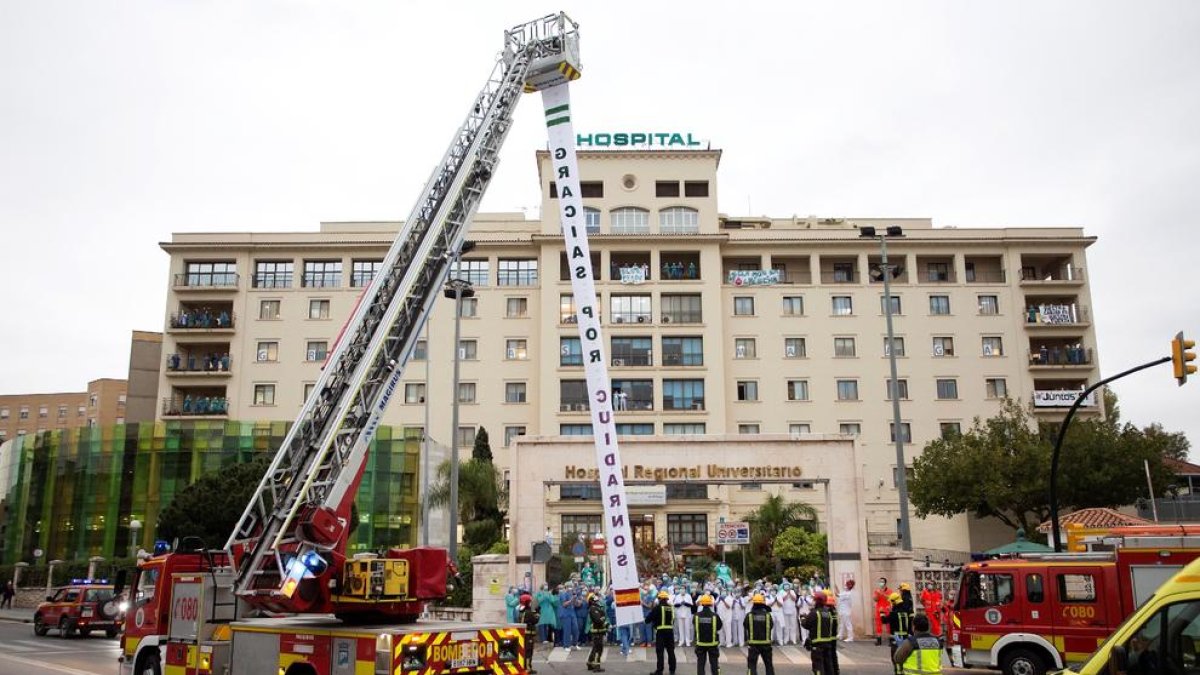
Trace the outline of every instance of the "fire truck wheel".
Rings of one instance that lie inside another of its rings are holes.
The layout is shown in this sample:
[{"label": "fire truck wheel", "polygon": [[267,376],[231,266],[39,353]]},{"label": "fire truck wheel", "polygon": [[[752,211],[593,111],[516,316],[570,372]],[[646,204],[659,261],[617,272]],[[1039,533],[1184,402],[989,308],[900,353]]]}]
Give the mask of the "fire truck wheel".
[{"label": "fire truck wheel", "polygon": [[44,636],[48,633],[49,627],[44,622],[42,615],[38,614],[34,616],[33,630],[36,636]]},{"label": "fire truck wheel", "polygon": [[1045,675],[1047,669],[1042,657],[1038,654],[1030,650],[1017,648],[1006,652],[1003,658],[1002,669],[1005,675]]},{"label": "fire truck wheel", "polygon": [[59,625],[60,637],[64,639],[74,637],[76,631],[72,622],[68,618],[64,617],[60,619]]},{"label": "fire truck wheel", "polygon": [[79,634],[83,637],[85,638],[90,637],[91,631],[91,629],[88,629],[82,628],[80,629],[79,630]]},{"label": "fire truck wheel", "polygon": [[139,675],[162,675],[161,668],[161,660],[158,651],[151,651],[140,659],[139,666],[134,670]]},{"label": "fire truck wheel", "polygon": [[119,633],[119,629],[115,627],[111,627],[106,629],[106,637],[110,639],[118,637]]}]

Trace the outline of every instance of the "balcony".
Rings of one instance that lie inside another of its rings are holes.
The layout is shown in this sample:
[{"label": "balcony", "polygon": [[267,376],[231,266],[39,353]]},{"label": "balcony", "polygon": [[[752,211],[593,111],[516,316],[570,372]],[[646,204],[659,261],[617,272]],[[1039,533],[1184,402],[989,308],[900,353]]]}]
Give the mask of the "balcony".
[{"label": "balcony", "polygon": [[1047,258],[1038,256],[1023,256],[1021,261],[1020,282],[1022,286],[1080,285],[1084,282],[1084,269],[1074,265],[1069,256]]},{"label": "balcony", "polygon": [[614,354],[611,359],[611,366],[616,367],[643,366],[654,366],[652,354],[648,353],[622,353],[620,354]]},{"label": "balcony", "polygon": [[1025,311],[1025,323],[1027,328],[1046,328],[1050,329],[1063,328],[1079,328],[1090,323],[1090,315],[1087,306],[1074,303],[1046,303],[1035,305],[1028,305]]},{"label": "balcony", "polygon": [[194,308],[185,306],[178,312],[170,315],[168,323],[168,331],[174,333],[201,333],[228,334],[233,332],[235,327],[237,318],[235,313],[226,308],[218,307],[204,307]]},{"label": "balcony", "polygon": [[647,311],[643,312],[637,311],[632,312],[614,312],[612,315],[612,323],[617,324],[653,324],[653,317],[651,313]]},{"label": "balcony", "polygon": [[820,277],[821,283],[826,284],[855,284],[861,282],[857,272],[852,270],[822,270]]},{"label": "balcony", "polygon": [[239,274],[230,272],[192,272],[173,275],[173,290],[178,291],[234,291],[238,288]]},{"label": "balcony", "polygon": [[703,323],[702,311],[698,310],[692,311],[667,311],[662,313],[661,320],[663,324],[699,324]]},{"label": "balcony", "polygon": [[1004,269],[1002,256],[988,255],[966,255],[964,259],[964,271],[966,284],[1006,284],[1006,274]]},{"label": "balcony", "polygon": [[1076,345],[1042,345],[1037,349],[1028,352],[1029,365],[1031,369],[1074,368],[1091,368],[1094,364],[1094,354],[1092,349]]},{"label": "balcony", "polygon": [[663,396],[663,410],[668,411],[701,411],[705,410],[705,402],[703,397],[696,397],[676,399],[673,396]]},{"label": "balcony", "polygon": [[589,405],[588,401],[585,397],[584,399],[562,399],[560,402],[560,412],[587,412],[589,409]]},{"label": "balcony", "polygon": [[165,362],[166,371],[168,376],[190,377],[230,377],[232,361],[228,353],[208,352],[210,353],[178,353],[167,355]]},{"label": "balcony", "polygon": [[190,417],[228,417],[228,398],[221,396],[199,396],[193,397],[189,394],[182,397],[171,397],[162,399],[162,417],[167,418]]},{"label": "balcony", "polygon": [[621,392],[614,391],[613,398],[614,410],[619,411],[654,411],[654,403],[653,399],[637,398],[626,396]]},{"label": "balcony", "polygon": [[808,256],[801,257],[771,256],[771,267],[779,272],[780,277],[778,283],[791,284],[802,284],[806,285],[812,283],[812,272]]},{"label": "balcony", "polygon": [[692,252],[671,252],[661,251],[660,256],[660,279],[664,281],[694,281],[701,279],[700,257],[698,253]]},{"label": "balcony", "polygon": [[917,256],[916,263],[919,283],[931,284],[955,283],[957,280],[953,256]]}]

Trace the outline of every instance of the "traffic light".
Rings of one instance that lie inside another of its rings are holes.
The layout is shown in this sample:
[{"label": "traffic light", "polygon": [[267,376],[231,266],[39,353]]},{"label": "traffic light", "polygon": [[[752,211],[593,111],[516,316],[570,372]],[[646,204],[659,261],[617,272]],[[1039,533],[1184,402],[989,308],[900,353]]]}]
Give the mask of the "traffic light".
[{"label": "traffic light", "polygon": [[1188,363],[1196,359],[1195,352],[1189,351],[1195,347],[1195,341],[1185,339],[1183,332],[1179,332],[1172,342],[1172,359],[1174,374],[1180,387],[1186,382],[1189,374],[1197,373],[1197,366]]}]

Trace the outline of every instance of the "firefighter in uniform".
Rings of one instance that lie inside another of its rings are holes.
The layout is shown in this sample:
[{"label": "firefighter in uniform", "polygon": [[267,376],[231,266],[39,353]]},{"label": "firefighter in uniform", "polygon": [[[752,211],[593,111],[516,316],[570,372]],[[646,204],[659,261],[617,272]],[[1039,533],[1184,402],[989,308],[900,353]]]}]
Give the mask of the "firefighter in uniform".
[{"label": "firefighter in uniform", "polygon": [[646,618],[646,623],[654,630],[655,640],[656,670],[650,675],[664,675],[664,653],[666,657],[670,675],[675,675],[676,667],[674,632],[674,609],[670,604],[670,594],[665,590],[660,590],[657,595],[658,604],[650,611]]},{"label": "firefighter in uniform", "polygon": [[762,592],[756,592],[752,598],[752,610],[745,616],[744,623],[748,646],[748,670],[750,675],[757,675],[757,663],[760,657],[763,661],[766,675],[774,675],[772,656],[773,619]]},{"label": "firefighter in uniform", "polygon": [[826,594],[819,590],[814,597],[814,610],[804,617],[803,626],[809,637],[804,646],[810,650],[814,675],[837,675],[836,660],[836,639],[838,628],[836,615],[830,610]]},{"label": "firefighter in uniform", "polygon": [[[911,629],[912,617],[911,611],[903,601],[902,596],[899,592],[893,592],[889,597],[892,607],[887,624],[892,637],[891,646],[891,652],[893,657],[900,642],[908,638]],[[901,672],[900,666],[896,665],[894,670],[897,675]]]},{"label": "firefighter in uniform", "polygon": [[601,662],[606,636],[608,631],[607,612],[598,595],[594,591],[588,595],[588,611],[591,627],[591,634],[592,648],[587,661],[588,671],[604,672]]},{"label": "firefighter in uniform", "polygon": [[906,675],[941,675],[941,645],[938,638],[929,634],[930,624],[928,617],[919,614],[913,620],[913,627],[915,634],[904,639],[896,649],[892,659],[899,673]]},{"label": "firefighter in uniform", "polygon": [[712,675],[719,675],[719,632],[723,627],[723,620],[713,612],[713,597],[706,593],[698,598],[699,610],[693,617],[693,632],[695,640],[695,651],[697,658],[697,675],[705,675],[706,660]]},{"label": "firefighter in uniform", "polygon": [[532,598],[528,593],[522,593],[519,598],[519,603],[517,610],[518,622],[525,625],[525,662],[528,675],[535,675],[537,671],[533,667],[533,656],[534,648],[537,638],[537,627],[540,620],[540,614],[533,603]]}]

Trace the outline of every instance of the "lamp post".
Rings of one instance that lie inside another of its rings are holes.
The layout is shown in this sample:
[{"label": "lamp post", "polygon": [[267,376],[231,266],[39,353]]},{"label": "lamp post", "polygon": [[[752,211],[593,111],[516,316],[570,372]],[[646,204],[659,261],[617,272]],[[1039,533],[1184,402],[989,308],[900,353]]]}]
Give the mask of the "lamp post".
[{"label": "lamp post", "polygon": [[881,277],[884,287],[884,300],[887,336],[887,349],[890,371],[890,383],[893,418],[893,432],[897,465],[896,476],[900,517],[900,528],[901,550],[912,551],[904,443],[899,398],[897,366],[894,337],[892,297],[890,293],[890,283],[893,273],[897,275],[902,272],[902,267],[889,265],[887,249],[887,237],[904,237],[902,227],[889,225],[883,233],[878,233],[874,227],[860,227],[860,237],[878,239],[881,249],[881,262],[878,270],[871,272],[872,278]]},{"label": "lamp post", "polygon": [[458,491],[459,467],[458,453],[459,391],[460,363],[461,359],[460,335],[462,300],[474,296],[474,291],[470,282],[456,278],[448,282],[444,291],[445,297],[455,299],[453,376],[452,385],[452,417],[449,499],[449,542],[448,551],[450,560],[457,565]]}]

